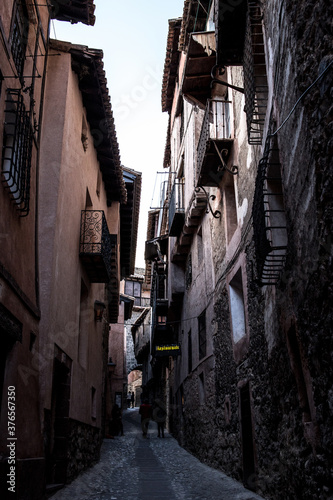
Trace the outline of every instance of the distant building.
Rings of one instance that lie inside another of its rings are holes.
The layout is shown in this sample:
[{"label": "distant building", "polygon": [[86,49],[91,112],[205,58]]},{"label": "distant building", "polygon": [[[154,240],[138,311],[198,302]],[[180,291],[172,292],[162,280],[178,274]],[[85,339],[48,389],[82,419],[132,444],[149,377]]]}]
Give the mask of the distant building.
[{"label": "distant building", "polygon": [[[120,211],[120,232],[121,250],[119,263],[121,275],[120,292],[120,303],[118,315],[110,327],[108,339],[108,371],[105,408],[106,414],[106,433],[108,433],[112,415],[112,409],[116,403],[123,411],[127,406],[126,402],[128,389],[127,385],[128,365],[126,348],[127,344],[126,324],[132,316],[132,311],[136,299],[132,296],[133,288],[127,291],[126,286],[127,280],[131,278],[134,273],[139,215],[141,194],[141,173],[135,171],[131,169],[123,167],[123,177],[126,188],[127,198],[126,204],[122,205]],[[136,300],[140,300],[141,292],[141,286]]]},{"label": "distant building", "polygon": [[131,318],[125,321],[126,341],[127,384],[128,391],[134,394],[134,406],[137,407],[142,403],[144,387],[147,381],[146,373],[146,369],[137,358],[138,350],[137,338],[137,333],[140,325],[144,322],[148,325],[144,328],[149,328],[150,312],[150,285],[147,284],[145,277],[145,269],[135,268],[135,273],[125,280],[125,288],[129,293],[133,293],[134,299],[133,312]]}]

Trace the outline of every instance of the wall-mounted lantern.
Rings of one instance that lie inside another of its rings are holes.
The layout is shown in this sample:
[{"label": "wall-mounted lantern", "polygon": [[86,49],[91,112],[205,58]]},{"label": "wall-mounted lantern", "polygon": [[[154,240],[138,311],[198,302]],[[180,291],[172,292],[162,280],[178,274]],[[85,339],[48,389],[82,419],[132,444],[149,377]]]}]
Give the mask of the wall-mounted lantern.
[{"label": "wall-mounted lantern", "polygon": [[106,307],[104,303],[105,302],[103,302],[96,300],[95,299],[94,306],[94,315],[95,321],[97,321],[101,322],[103,318],[103,313]]},{"label": "wall-mounted lantern", "polygon": [[113,361],[112,363],[112,359],[110,356],[107,366],[109,375],[113,374],[115,370],[116,365]]}]

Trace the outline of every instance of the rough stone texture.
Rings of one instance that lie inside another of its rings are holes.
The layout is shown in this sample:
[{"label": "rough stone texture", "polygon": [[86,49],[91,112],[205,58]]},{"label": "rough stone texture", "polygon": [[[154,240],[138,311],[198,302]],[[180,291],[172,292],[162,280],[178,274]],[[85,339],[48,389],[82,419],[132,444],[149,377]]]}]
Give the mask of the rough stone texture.
[{"label": "rough stone texture", "polygon": [[[251,211],[245,214],[242,232],[241,250],[246,253],[247,303],[249,342],[247,352],[240,362],[236,363],[230,323],[227,264],[234,255],[228,252],[222,219],[210,219],[211,241],[215,275],[214,312],[208,327],[213,339],[215,374],[204,409],[198,405],[197,374],[185,377],[177,365],[172,377],[183,380],[184,404],[178,394],[178,408],[172,421],[176,436],[184,446],[201,459],[240,480],[244,477],[241,430],[240,390],[245,382],[249,382],[253,431],[255,473],[252,479],[257,491],[272,500],[321,500],[333,498],[333,429],[332,260],[332,168],[333,146],[332,65],[323,78],[310,88],[313,82],[332,61],[332,3],[325,0],[302,0],[288,2],[262,2],[270,93],[266,118],[266,133],[270,118],[280,126],[292,111],[289,118],[277,134],[280,158],[288,237],[288,248],[284,271],[277,286],[260,288],[256,282],[254,249],[251,232],[245,234]],[[244,149],[247,142],[240,126],[233,147],[238,150],[239,173],[236,182],[239,215],[246,197],[251,208],[257,167],[264,150],[254,147],[249,155]],[[295,103],[308,88],[307,93],[294,109]],[[193,276],[197,273],[194,265]]]},{"label": "rough stone texture", "polygon": [[100,449],[102,442],[101,429],[73,420],[70,420],[70,429],[68,439],[68,448],[67,455],[68,459],[67,478],[67,482],[71,482],[77,475],[98,461],[100,454]]},{"label": "rough stone texture", "polygon": [[133,338],[131,332],[132,324],[126,325],[128,324],[125,324],[126,336],[126,370],[128,375],[133,369],[137,367],[138,363],[135,357],[134,348]]},{"label": "rough stone texture", "polygon": [[[218,432],[218,438],[214,447],[214,466],[220,467],[227,473],[239,480],[241,476],[240,472],[241,468],[240,443],[239,429],[238,406],[236,379],[236,366],[233,356],[233,352],[229,316],[229,304],[227,292],[223,287],[217,295],[220,299],[216,301],[215,307],[216,321],[216,331],[214,337],[215,363],[216,369],[215,375],[216,379],[216,417],[215,421]],[[230,402],[229,419],[226,414],[226,400]]]},{"label": "rough stone texture", "polygon": [[[331,335],[332,315],[332,248],[330,235],[332,231],[332,115],[331,96],[332,68],[323,80],[313,87],[278,135],[283,176],[289,243],[286,265],[281,281],[274,289],[261,289],[254,283],[252,264],[255,260],[252,245],[247,247],[248,277],[248,310],[250,333],[250,345],[246,361],[235,371],[230,350],[230,334],[226,328],[228,303],[222,296],[217,305],[221,316],[216,318],[220,326],[215,337],[217,404],[221,406],[224,394],[232,393],[236,418],[227,427],[222,410],[218,407],[220,433],[224,436],[222,450],[215,455],[221,468],[237,475],[237,464],[229,461],[230,457],[237,457],[240,452],[237,389],[231,385],[245,378],[250,379],[257,466],[257,486],[268,498],[307,499],[324,499],[332,497],[332,403],[332,339]],[[272,39],[280,35],[277,26],[282,29],[280,55],[273,63],[280,67],[276,69],[275,107],[279,109],[281,123],[299,97],[312,83],[330,61],[332,5],[327,2],[298,1],[286,3],[286,13],[278,2],[275,8],[268,2],[265,10],[266,36]],[[313,397],[315,414],[309,423],[305,423],[305,411],[302,405],[287,335],[293,322],[301,355],[302,374],[310,403]],[[288,56],[292,61],[288,69]]]}]

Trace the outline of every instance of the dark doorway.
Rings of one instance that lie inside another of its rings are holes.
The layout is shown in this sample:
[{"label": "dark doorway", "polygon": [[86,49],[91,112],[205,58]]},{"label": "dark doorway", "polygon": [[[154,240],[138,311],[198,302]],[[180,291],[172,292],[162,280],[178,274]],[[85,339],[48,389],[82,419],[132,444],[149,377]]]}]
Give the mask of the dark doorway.
[{"label": "dark doorway", "polygon": [[[70,381],[71,375],[68,363],[59,361],[56,357],[54,363],[54,367],[52,393],[52,402],[50,416],[48,447],[46,456],[47,462],[47,484],[65,484],[67,475],[67,456],[68,446],[69,424],[70,390]],[[63,355],[66,359],[66,355],[63,352]]]},{"label": "dark doorway", "polygon": [[243,482],[245,486],[253,491],[256,489],[256,483],[255,462],[254,451],[253,430],[249,383],[245,383],[247,384],[240,388],[240,401],[241,423],[242,450],[243,462]]},{"label": "dark doorway", "polygon": [[[6,336],[6,332],[3,332],[0,328],[0,335],[1,339],[0,344],[0,410],[2,407],[2,397],[6,370],[6,366],[7,358],[9,353],[13,347],[15,342],[10,338]],[[7,399],[4,403],[7,404]],[[7,411],[7,406],[6,409]]]}]

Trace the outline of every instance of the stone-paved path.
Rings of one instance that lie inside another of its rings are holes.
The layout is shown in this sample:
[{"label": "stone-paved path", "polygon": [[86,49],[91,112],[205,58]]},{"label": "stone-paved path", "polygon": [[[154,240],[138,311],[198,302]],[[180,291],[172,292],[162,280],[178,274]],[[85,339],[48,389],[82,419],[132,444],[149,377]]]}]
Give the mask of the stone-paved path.
[{"label": "stone-paved path", "polygon": [[103,443],[100,462],[82,474],[69,485],[65,487],[52,496],[52,500],[230,500],[263,500],[261,497],[244,488],[241,484],[222,473],[203,464],[189,453],[179,446],[176,440],[166,432],[164,439],[157,437],[156,423],[151,422],[147,439],[142,438],[138,409],[125,410],[123,415],[124,431],[125,435],[112,440],[106,439]]}]

